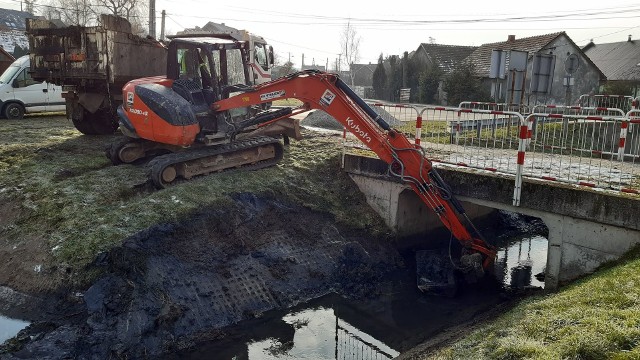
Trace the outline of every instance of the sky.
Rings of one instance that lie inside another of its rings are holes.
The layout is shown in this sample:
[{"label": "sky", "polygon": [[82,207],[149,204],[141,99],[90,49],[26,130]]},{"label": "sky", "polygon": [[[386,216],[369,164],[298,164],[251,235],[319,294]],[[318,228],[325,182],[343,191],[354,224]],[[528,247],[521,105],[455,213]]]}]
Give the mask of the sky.
[{"label": "sky", "polygon": [[[209,20],[249,31],[265,38],[273,47],[281,63],[290,60],[299,68],[303,57],[305,64],[329,65],[332,70],[340,52],[340,35],[348,22],[355,28],[360,39],[360,63],[376,63],[379,55],[400,55],[405,51],[415,51],[421,43],[433,42],[438,44],[476,46],[486,43],[504,41],[512,34],[518,38],[564,31],[580,46],[585,45],[592,39],[596,43],[626,41],[629,35],[640,41],[640,2],[620,0],[587,0],[575,1],[540,0],[533,2],[499,0],[495,1],[459,0],[454,2],[442,1],[347,1],[343,0],[301,1],[282,0],[278,1],[156,0],[158,35],[160,24],[160,11],[166,10],[166,30],[169,35],[187,27],[204,26]],[[0,8],[20,9],[19,0],[0,0]],[[48,0],[37,0],[36,4],[46,4]]]}]

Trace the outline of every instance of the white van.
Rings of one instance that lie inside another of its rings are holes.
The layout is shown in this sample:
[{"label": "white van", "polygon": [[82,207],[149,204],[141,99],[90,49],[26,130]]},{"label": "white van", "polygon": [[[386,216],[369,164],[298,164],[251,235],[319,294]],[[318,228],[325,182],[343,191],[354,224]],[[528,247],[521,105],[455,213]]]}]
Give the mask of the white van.
[{"label": "white van", "polygon": [[32,113],[48,111],[65,111],[65,102],[62,96],[62,87],[46,82],[39,83],[33,80],[29,73],[30,64],[29,55],[21,57],[11,64],[0,77],[0,115],[8,119],[21,119],[25,113]]}]

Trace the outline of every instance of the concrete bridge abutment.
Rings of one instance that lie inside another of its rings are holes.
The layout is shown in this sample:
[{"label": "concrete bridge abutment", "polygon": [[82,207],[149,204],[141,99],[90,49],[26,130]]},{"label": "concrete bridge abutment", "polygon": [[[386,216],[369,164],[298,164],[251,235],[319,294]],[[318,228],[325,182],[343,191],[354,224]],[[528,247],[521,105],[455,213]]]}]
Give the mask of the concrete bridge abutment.
[{"label": "concrete bridge abutment", "polygon": [[[549,229],[549,243],[545,276],[545,287],[551,290],[594,271],[602,264],[619,258],[633,247],[640,244],[640,217],[636,215],[640,207],[640,198],[629,196],[616,196],[596,191],[538,181],[524,181],[520,207],[512,206],[513,180],[507,177],[457,169],[439,169],[440,174],[451,187],[471,218],[480,217],[498,209],[524,214],[542,219]],[[387,165],[379,159],[348,155],[345,159],[345,169],[365,195],[369,204],[380,214],[389,227],[402,236],[431,232],[443,226],[438,219],[408,186],[387,175]]]}]

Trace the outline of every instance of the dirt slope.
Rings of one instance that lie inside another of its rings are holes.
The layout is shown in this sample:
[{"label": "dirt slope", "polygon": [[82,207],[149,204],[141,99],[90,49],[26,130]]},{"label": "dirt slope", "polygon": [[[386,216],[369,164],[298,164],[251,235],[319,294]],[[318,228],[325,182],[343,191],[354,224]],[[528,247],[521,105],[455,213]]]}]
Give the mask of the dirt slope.
[{"label": "dirt slope", "polygon": [[197,179],[157,192],[147,182],[144,164],[112,167],[103,151],[117,136],[82,137],[64,117],[38,117],[17,121],[3,121],[0,127],[0,240],[0,285],[23,292],[3,291],[0,296],[3,303],[14,304],[11,315],[37,322],[4,348],[3,358],[107,358],[111,356],[137,358],[191,345],[196,338],[243,319],[258,317],[267,310],[285,308],[333,291],[355,297],[373,296],[386,286],[379,279],[403,267],[392,247],[382,221],[369,207],[349,177],[339,170],[339,137],[305,131],[305,139],[291,144],[280,165],[254,172],[227,172]]},{"label": "dirt slope", "polygon": [[[226,206],[203,209],[183,223],[157,225],[130,238],[122,245],[101,256],[91,266],[105,269],[104,274],[83,294],[87,310],[73,321],[56,321],[53,329],[27,331],[20,335],[26,340],[23,349],[6,358],[58,359],[63,357],[104,359],[113,356],[120,358],[143,358],[190,347],[201,337],[207,337],[226,326],[248,319],[259,317],[264,311],[287,308],[331,292],[354,298],[374,297],[393,289],[392,273],[403,270],[402,261],[390,242],[383,239],[363,238],[345,229],[339,229],[330,215],[277,199],[261,197],[250,193],[239,193],[232,196],[233,202]],[[32,334],[36,341],[26,341]]]}]

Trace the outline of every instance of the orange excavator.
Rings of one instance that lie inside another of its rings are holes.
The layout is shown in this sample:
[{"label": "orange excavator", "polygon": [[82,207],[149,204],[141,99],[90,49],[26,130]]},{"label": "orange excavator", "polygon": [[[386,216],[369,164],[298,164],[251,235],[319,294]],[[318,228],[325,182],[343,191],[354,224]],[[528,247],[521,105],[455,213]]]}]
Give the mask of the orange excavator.
[{"label": "orange excavator", "polygon": [[[289,117],[313,109],[320,109],[331,115],[389,165],[389,173],[409,185],[424,203],[431,208],[462,246],[459,269],[479,275],[491,269],[496,255],[495,248],[483,240],[479,232],[468,218],[463,207],[426,157],[422,148],[417,148],[401,133],[395,130],[360,98],[335,74],[312,71],[299,72],[265,83],[253,86],[229,85],[228,59],[221,46],[210,47],[199,38],[198,42],[170,43],[170,56],[176,56],[173,68],[169,65],[168,77],[153,77],[134,80],[123,87],[124,103],[118,110],[119,120],[127,139],[111,147],[107,154],[114,163],[127,162],[150,155],[158,155],[149,162],[151,181],[158,187],[164,187],[177,180],[232,168],[247,167],[251,169],[272,165],[282,157],[283,146],[273,135],[299,136],[298,125]],[[271,109],[265,110],[263,104],[286,98],[299,99],[303,104],[297,108]],[[183,77],[190,65],[181,66],[192,59],[196,77]],[[220,66],[214,65],[213,58],[220,59]],[[475,235],[461,222],[466,222]],[[220,51],[216,56],[212,56],[212,51]],[[226,50],[234,50],[233,43]]]}]

